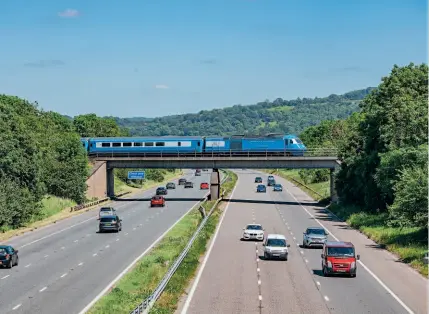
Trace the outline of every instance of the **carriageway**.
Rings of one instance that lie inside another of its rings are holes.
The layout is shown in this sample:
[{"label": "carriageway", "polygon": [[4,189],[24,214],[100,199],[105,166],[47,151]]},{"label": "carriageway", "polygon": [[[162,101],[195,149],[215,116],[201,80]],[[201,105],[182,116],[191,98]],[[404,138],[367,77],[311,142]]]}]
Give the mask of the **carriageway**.
[{"label": "carriageway", "polygon": [[307,156],[297,157],[275,156],[261,156],[257,157],[239,156],[214,156],[184,157],[159,156],[155,157],[149,156],[134,156],[130,157],[108,156],[94,156],[92,160],[106,162],[107,186],[107,192],[108,196],[114,196],[114,179],[113,168],[144,168],[144,169],[157,168],[194,169],[213,169],[211,176],[210,188],[212,200],[220,197],[220,178],[218,169],[315,169],[319,168],[330,169],[331,177],[331,200],[336,203],[338,199],[333,180],[335,170],[340,166],[340,162],[337,157],[327,156]]}]

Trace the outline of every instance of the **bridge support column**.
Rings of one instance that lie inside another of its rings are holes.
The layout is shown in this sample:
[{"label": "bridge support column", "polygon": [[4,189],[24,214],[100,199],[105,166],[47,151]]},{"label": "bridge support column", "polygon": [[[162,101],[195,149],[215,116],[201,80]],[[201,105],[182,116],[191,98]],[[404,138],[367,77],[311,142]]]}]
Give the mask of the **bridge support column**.
[{"label": "bridge support column", "polygon": [[220,198],[220,177],[219,170],[214,168],[211,174],[210,189],[210,200],[216,200]]},{"label": "bridge support column", "polygon": [[331,202],[334,203],[338,203],[339,199],[338,200],[338,195],[335,186],[335,170],[337,169],[331,168],[330,171],[330,188]]},{"label": "bridge support column", "polygon": [[109,197],[113,197],[115,196],[114,187],[114,173],[113,168],[107,168],[107,173],[106,171],[107,179],[107,196]]}]

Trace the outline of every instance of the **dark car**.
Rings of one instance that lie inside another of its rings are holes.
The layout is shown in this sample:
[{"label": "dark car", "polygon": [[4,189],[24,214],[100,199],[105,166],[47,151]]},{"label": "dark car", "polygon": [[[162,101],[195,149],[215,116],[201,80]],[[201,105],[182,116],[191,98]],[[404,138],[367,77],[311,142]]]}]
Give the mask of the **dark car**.
[{"label": "dark car", "polygon": [[179,179],[178,183],[179,185],[183,185],[188,181],[184,178],[181,178],[182,179]]},{"label": "dark car", "polygon": [[281,184],[275,184],[273,190],[273,191],[277,191],[279,192],[283,191],[283,188]]},{"label": "dark car", "polygon": [[195,172],[195,176],[201,176],[201,170],[199,169],[198,168]]},{"label": "dark car", "polygon": [[168,184],[167,182],[166,188],[169,189],[175,189],[176,187],[175,183],[171,182],[169,182]]},{"label": "dark car", "polygon": [[156,191],[156,195],[167,195],[168,193],[167,189],[164,187],[158,187]]},{"label": "dark car", "polygon": [[99,232],[101,233],[105,231],[115,231],[117,232],[122,231],[122,219],[121,219],[116,215],[112,215],[110,216],[104,216],[100,218],[99,223]]},{"label": "dark car", "polygon": [[254,182],[257,183],[262,183],[262,178],[260,177],[256,177]]},{"label": "dark car", "polygon": [[187,188],[193,188],[193,182],[188,181],[188,182],[185,183],[184,187]]},{"label": "dark car", "polygon": [[266,191],[266,186],[261,184],[257,186],[257,192],[261,192],[265,193]]},{"label": "dark car", "polygon": [[14,266],[18,266],[19,259],[18,254],[18,250],[15,250],[12,246],[6,245],[0,245],[0,266],[11,268]]},{"label": "dark car", "polygon": [[273,179],[268,179],[268,183],[267,184],[268,186],[272,186],[276,185],[276,181]]}]

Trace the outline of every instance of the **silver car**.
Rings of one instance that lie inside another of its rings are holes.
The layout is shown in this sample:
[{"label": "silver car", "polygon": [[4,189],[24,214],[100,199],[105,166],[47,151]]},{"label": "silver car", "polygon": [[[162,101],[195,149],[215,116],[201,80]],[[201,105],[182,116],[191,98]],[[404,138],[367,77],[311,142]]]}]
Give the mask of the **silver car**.
[{"label": "silver car", "polygon": [[274,258],[277,258],[282,259],[287,261],[288,259],[288,247],[290,247],[290,244],[288,244],[286,239],[284,235],[276,234],[269,234],[266,238],[266,240],[264,244],[263,243],[264,249],[264,259],[266,260]]},{"label": "silver car", "polygon": [[306,229],[306,230],[303,234],[303,243],[302,245],[304,248],[314,246],[323,246],[327,239],[328,234],[323,228],[319,227],[310,227]]}]

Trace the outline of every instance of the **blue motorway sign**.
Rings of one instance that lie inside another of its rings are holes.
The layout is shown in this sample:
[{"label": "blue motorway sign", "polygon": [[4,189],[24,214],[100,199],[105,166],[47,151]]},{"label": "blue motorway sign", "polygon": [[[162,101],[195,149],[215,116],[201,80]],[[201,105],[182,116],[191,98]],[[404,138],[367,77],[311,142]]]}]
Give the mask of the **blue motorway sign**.
[{"label": "blue motorway sign", "polygon": [[129,171],[128,174],[128,179],[132,180],[133,179],[145,179],[145,172],[143,171]]}]

